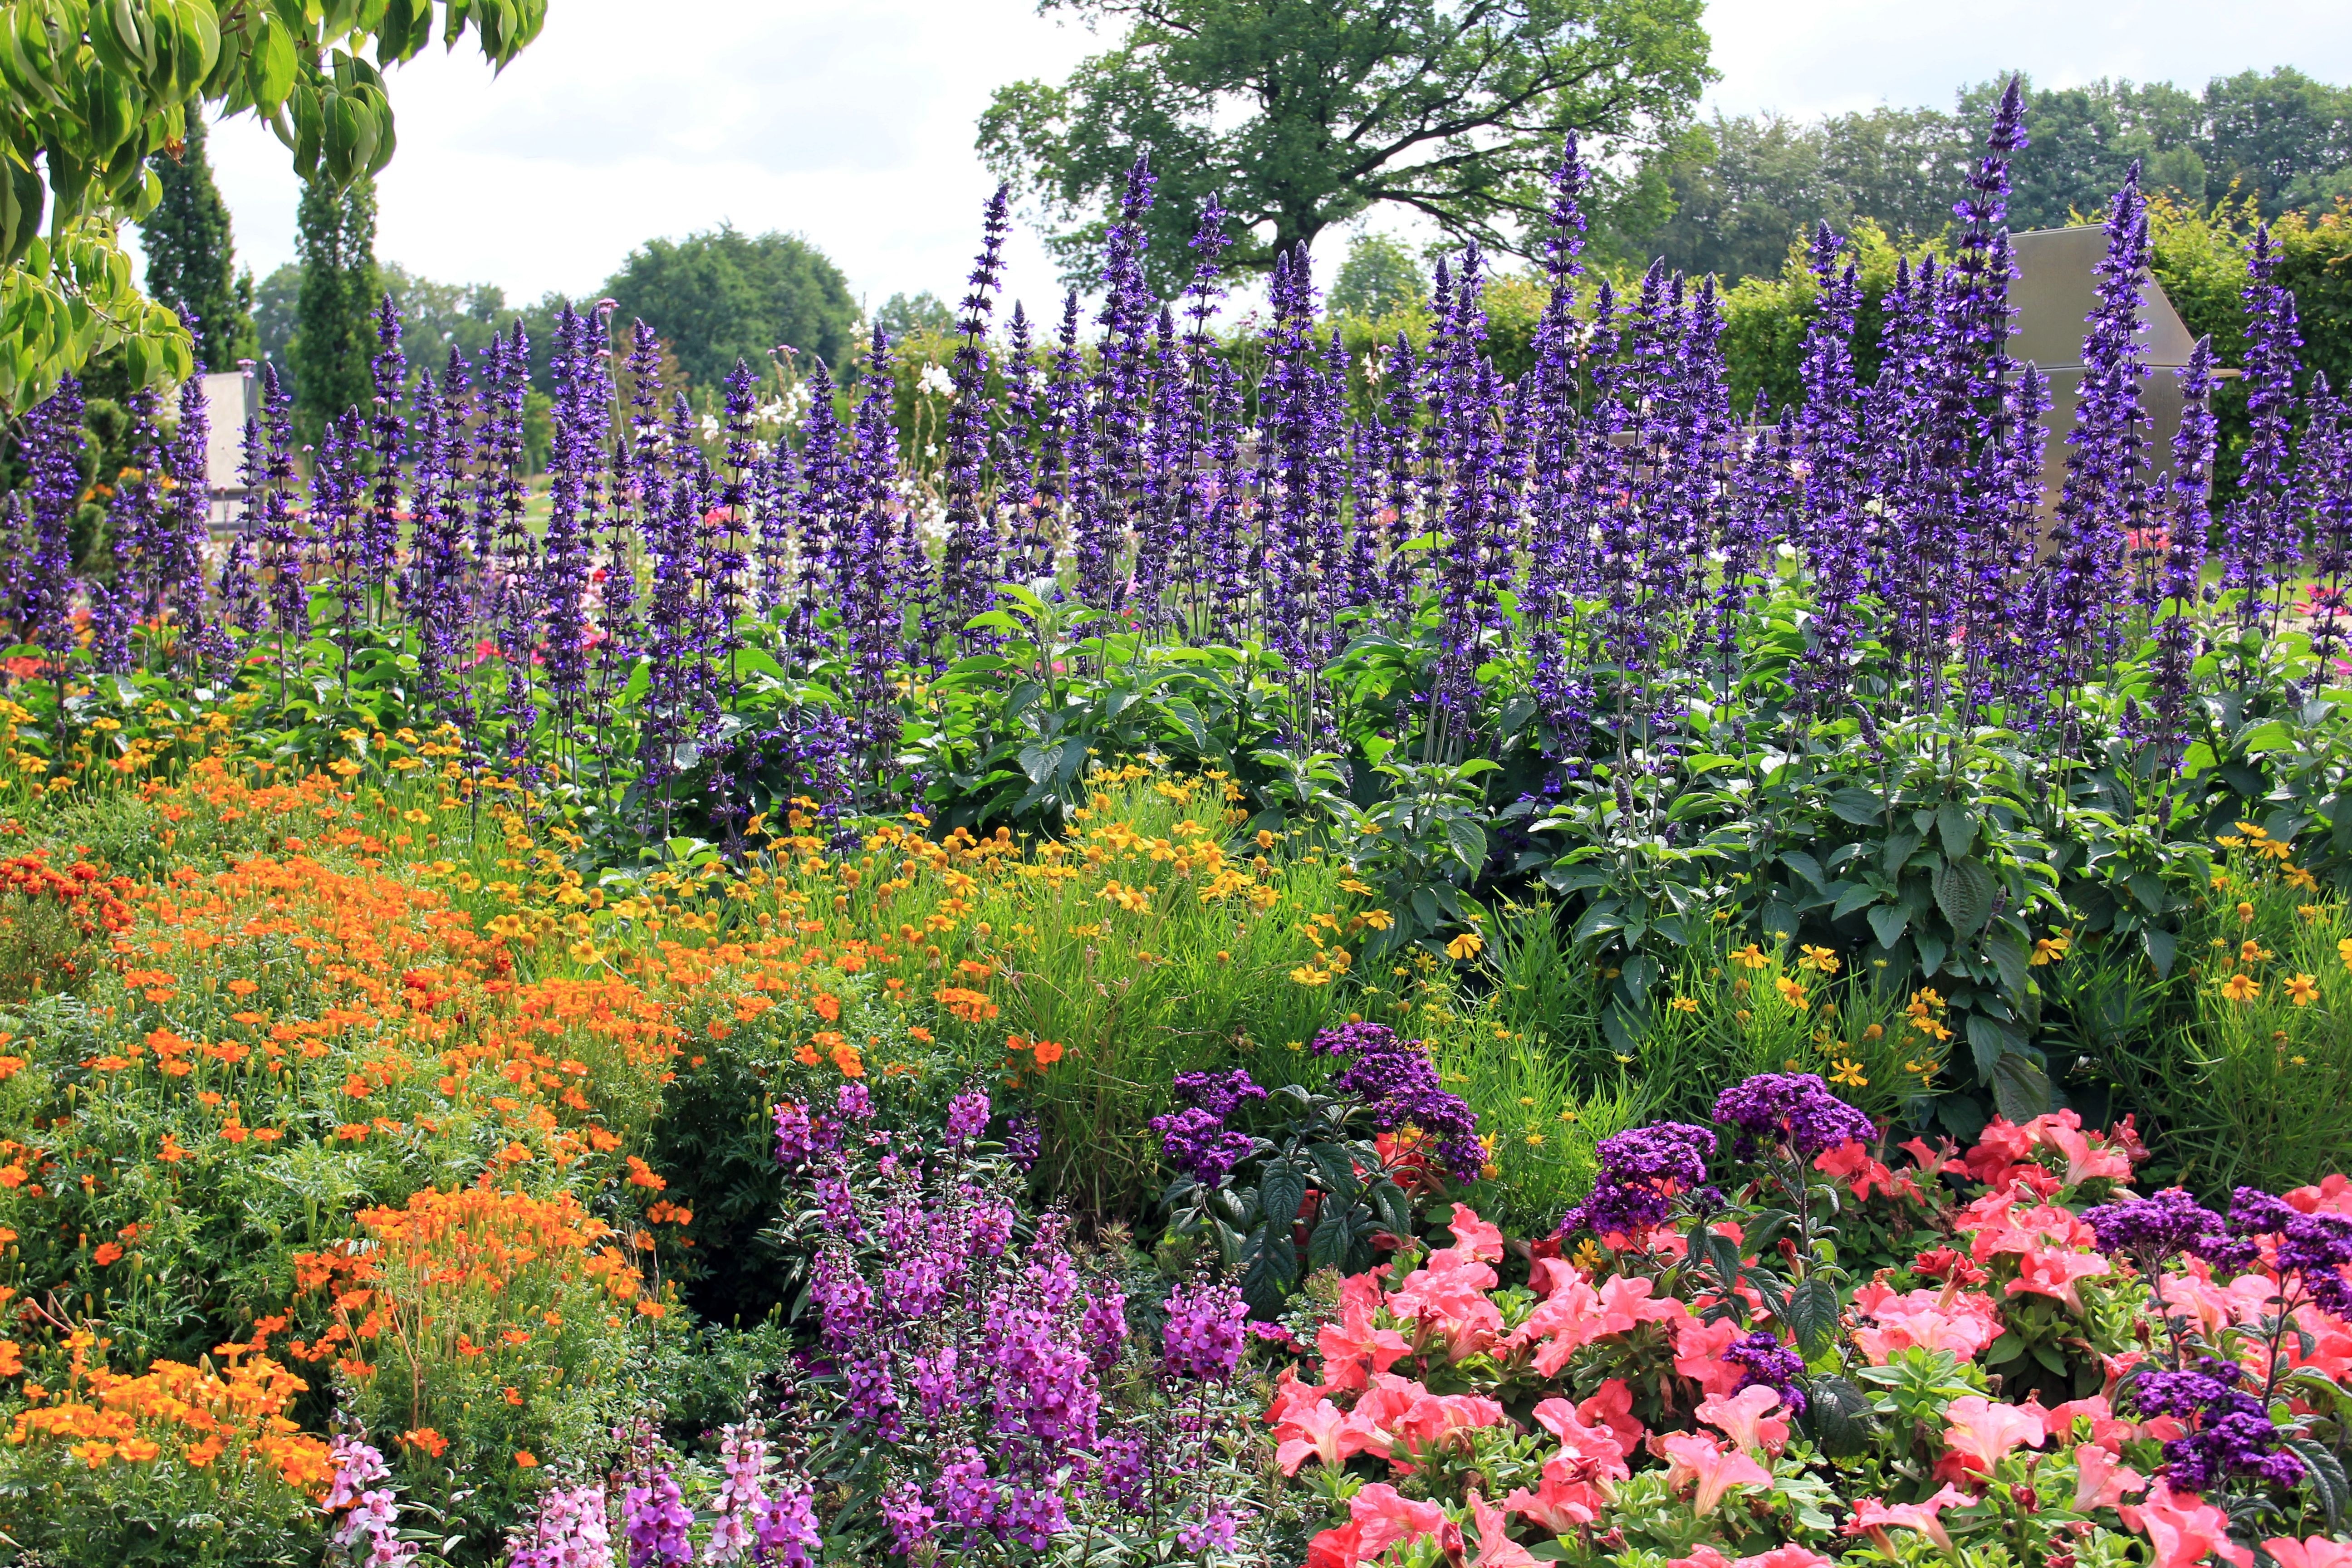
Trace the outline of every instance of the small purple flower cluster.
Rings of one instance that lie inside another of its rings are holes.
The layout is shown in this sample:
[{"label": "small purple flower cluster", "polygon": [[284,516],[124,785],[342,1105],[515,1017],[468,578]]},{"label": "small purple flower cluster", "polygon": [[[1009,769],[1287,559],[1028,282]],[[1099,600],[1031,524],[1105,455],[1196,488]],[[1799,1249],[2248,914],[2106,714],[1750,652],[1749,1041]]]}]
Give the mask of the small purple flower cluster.
[{"label": "small purple flower cluster", "polygon": [[1250,1154],[1256,1142],[1248,1135],[1227,1127],[1226,1119],[1244,1102],[1265,1100],[1268,1091],[1255,1083],[1245,1069],[1236,1068],[1225,1073],[1183,1072],[1176,1075],[1171,1088],[1182,1108],[1150,1120],[1150,1130],[1160,1136],[1164,1157],[1204,1186],[1214,1186],[1227,1176],[1237,1163]]},{"label": "small purple flower cluster", "polygon": [[2258,1238],[2272,1238],[2271,1264],[2284,1291],[2297,1289],[2326,1312],[2352,1321],[2352,1283],[2342,1272],[2352,1261],[2352,1218],[2331,1213],[2304,1214],[2281,1198],[2247,1186],[2236,1189],[2228,1216],[2229,1241],[2223,1243],[2210,1239],[2200,1247],[2201,1255],[2218,1265],[2242,1268],[2249,1267],[2262,1255]]},{"label": "small purple flower cluster", "polygon": [[541,1495],[537,1518],[522,1538],[513,1542],[508,1568],[610,1568],[612,1558],[606,1493],[603,1485],[592,1482],[572,1486],[553,1486]]},{"label": "small purple flower cluster", "polygon": [[1599,1236],[1637,1237],[1667,1221],[1676,1194],[1702,1192],[1707,1176],[1706,1161],[1717,1152],[1717,1141],[1713,1131],[1692,1124],[1666,1121],[1630,1130],[1602,1140],[1596,1148],[1601,1171],[1586,1201],[1566,1212],[1558,1231],[1563,1237],[1583,1229]]},{"label": "small purple flower cluster", "polygon": [[1200,1382],[1221,1382],[1231,1377],[1246,1348],[1248,1309],[1239,1291],[1229,1285],[1210,1283],[1188,1289],[1180,1285],[1163,1302],[1168,1316],[1162,1331],[1164,1368],[1176,1378]]},{"label": "small purple flower cluster", "polygon": [[2230,1246],[2221,1216],[2202,1206],[2186,1191],[2175,1186],[2147,1196],[2128,1196],[2086,1210],[2083,1217],[2092,1227],[2102,1252],[2132,1254],[2144,1273],[2152,1273],[2162,1261],[2187,1252],[2207,1257]]},{"label": "small purple flower cluster", "polygon": [[366,1568],[400,1568],[415,1561],[418,1546],[397,1539],[399,1505],[389,1488],[372,1488],[370,1483],[386,1479],[391,1472],[380,1451],[362,1439],[346,1433],[335,1435],[330,1445],[331,1487],[320,1508],[330,1518],[329,1542]]},{"label": "small purple flower cluster", "polygon": [[1791,1413],[1802,1415],[1808,1407],[1808,1398],[1803,1384],[1806,1366],[1801,1354],[1769,1331],[1757,1330],[1734,1342],[1722,1352],[1723,1359],[1744,1368],[1738,1389],[1759,1386],[1770,1387],[1780,1394],[1783,1403]]},{"label": "small purple flower cluster", "polygon": [[1714,1119],[1738,1130],[1733,1157],[1743,1160],[1755,1158],[1762,1148],[1772,1147],[1808,1160],[1850,1141],[1870,1142],[1877,1136],[1877,1129],[1866,1115],[1836,1097],[1819,1075],[1807,1073],[1757,1074],[1721,1092],[1713,1107]]},{"label": "small purple flower cluster", "polygon": [[2305,1474],[2303,1461],[2279,1447],[2283,1437],[2259,1397],[2242,1388],[2243,1368],[2210,1357],[2200,1357],[2194,1366],[2180,1370],[2147,1370],[2136,1373],[2126,1384],[2129,1404],[2143,1416],[2170,1415],[2190,1429],[2164,1446],[2166,1477],[2175,1487],[2202,1492],[2231,1476],[2253,1477],[2282,1486],[2294,1486]]},{"label": "small purple flower cluster", "polygon": [[1402,1041],[1386,1026],[1360,1021],[1318,1032],[1310,1045],[1316,1054],[1346,1059],[1348,1065],[1331,1079],[1334,1092],[1359,1100],[1369,1109],[1372,1127],[1382,1133],[1412,1128],[1434,1144],[1436,1163],[1458,1182],[1475,1181],[1486,1163],[1487,1148],[1477,1133],[1475,1114],[1462,1097],[1446,1090],[1422,1041]]}]

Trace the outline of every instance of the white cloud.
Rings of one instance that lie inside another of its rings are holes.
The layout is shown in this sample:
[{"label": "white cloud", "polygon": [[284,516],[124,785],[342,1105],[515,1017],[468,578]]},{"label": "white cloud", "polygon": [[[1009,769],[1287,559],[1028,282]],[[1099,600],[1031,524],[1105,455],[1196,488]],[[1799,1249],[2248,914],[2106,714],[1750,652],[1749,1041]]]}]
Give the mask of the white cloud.
[{"label": "white cloud", "polygon": [[1732,113],[1769,109],[1801,116],[1866,109],[1877,105],[1951,107],[1958,88],[2021,68],[2042,87],[2073,86],[2106,77],[2167,81],[2199,89],[2210,77],[2290,64],[2324,81],[2352,82],[2352,35],[2342,0],[1979,0],[1965,5],[1900,3],[1895,0],[1709,0],[1706,18],[1722,79],[1708,99]]},{"label": "white cloud", "polygon": [[[871,306],[903,289],[956,297],[978,238],[979,210],[992,184],[973,150],[974,123],[994,86],[1027,75],[1056,79],[1102,42],[1079,26],[1039,17],[1028,0],[672,0],[654,8],[624,0],[554,0],[544,36],[497,80],[470,53],[428,56],[392,74],[401,146],[383,182],[379,254],[438,279],[499,283],[513,300],[595,287],[636,244],[718,225],[803,231],[836,259]],[[1706,16],[1722,79],[1710,100],[1734,111],[1769,107],[1801,115],[1889,103],[1949,105],[1958,87],[2021,66],[2047,86],[2116,75],[2201,84],[2210,75],[2290,63],[2326,81],[2352,81],[2352,37],[2338,0],[1981,0],[1968,7],[1874,0],[1712,0]],[[212,147],[243,261],[261,273],[292,258],[297,183],[276,138],[249,119],[216,128]],[[1042,318],[1056,314],[1055,269],[1034,236],[1017,229],[1009,252],[1009,289]]]}]

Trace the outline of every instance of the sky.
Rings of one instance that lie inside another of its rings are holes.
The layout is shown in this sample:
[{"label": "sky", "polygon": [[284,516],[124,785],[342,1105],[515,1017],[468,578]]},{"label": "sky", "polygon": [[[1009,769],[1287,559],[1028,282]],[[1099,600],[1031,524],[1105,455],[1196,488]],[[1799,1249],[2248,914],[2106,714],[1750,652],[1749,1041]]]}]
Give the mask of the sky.
[{"label": "sky", "polygon": [[[497,283],[513,302],[594,289],[638,244],[719,226],[803,232],[835,259],[870,310],[898,290],[956,298],[978,241],[980,209],[994,184],[973,149],[974,124],[995,85],[1028,76],[1056,79],[1105,42],[1076,22],[1037,16],[1033,0],[551,0],[543,36],[498,78],[468,49],[446,57],[437,47],[389,76],[400,146],[380,183],[379,257],[442,281]],[[1963,6],[1906,0],[1711,0],[1706,15],[1720,79],[1706,101],[1734,113],[1769,109],[1801,116],[1889,105],[1949,104],[1958,87],[2019,67],[2047,87],[2116,76],[2200,86],[2210,76],[2289,64],[2326,81],[2352,82],[2352,28],[2340,0],[1979,0]],[[292,258],[298,182],[276,136],[248,117],[215,127],[210,153],[233,218],[239,262],[262,275]],[[1018,227],[1008,248],[1007,291],[1041,314],[1059,294],[1053,265],[1034,235]]]}]

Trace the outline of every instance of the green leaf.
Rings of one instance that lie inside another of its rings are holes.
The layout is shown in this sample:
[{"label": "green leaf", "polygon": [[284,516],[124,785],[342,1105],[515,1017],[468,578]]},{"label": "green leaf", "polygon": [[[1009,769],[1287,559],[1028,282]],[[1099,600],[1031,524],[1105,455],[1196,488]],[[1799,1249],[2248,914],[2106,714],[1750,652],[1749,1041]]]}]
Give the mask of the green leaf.
[{"label": "green leaf", "polygon": [[2159,979],[2167,977],[2173,963],[2177,948],[2177,939],[2174,933],[2153,926],[2141,928],[2140,935],[2143,948]]},{"label": "green leaf", "polygon": [[2038,1062],[2018,1051],[2002,1053],[1994,1065],[1991,1080],[1997,1109],[2012,1122],[2025,1122],[2049,1110],[2052,1097],[2050,1079]]},{"label": "green leaf", "polygon": [[1840,790],[1831,796],[1828,803],[1832,812],[1843,820],[1860,826],[1874,825],[1883,818],[1884,805],[1874,792],[1860,787],[1848,787]]},{"label": "green leaf", "polygon": [[2315,1499],[2320,1503],[2331,1530],[2340,1528],[2348,1509],[2352,1509],[2352,1481],[2348,1481],[2345,1468],[2330,1447],[2305,1436],[2287,1437],[2283,1446],[2303,1462]]},{"label": "green leaf", "polygon": [[2006,933],[1996,933],[1987,937],[1980,945],[2000,973],[2004,988],[2012,999],[2022,998],[2026,994],[2030,979],[2030,958],[2022,944]]},{"label": "green leaf", "polygon": [[1900,906],[1882,905],[1871,910],[1868,921],[1880,945],[1891,949],[1901,940],[1907,925],[1907,917]]},{"label": "green leaf", "polygon": [[1272,1223],[1285,1224],[1296,1219],[1305,1197],[1307,1185],[1303,1173],[1286,1161],[1268,1162],[1260,1178],[1258,1191],[1261,1213]]},{"label": "green leaf", "polygon": [[1997,885],[1990,869],[1979,860],[1969,858],[1948,862],[1934,875],[1933,889],[1936,903],[1956,931],[1963,935],[1974,933],[1990,918]]},{"label": "green leaf", "polygon": [[1819,862],[1811,855],[1799,850],[1790,850],[1780,856],[1783,864],[1818,889],[1823,884],[1824,875]]},{"label": "green leaf", "polygon": [[1839,1313],[1838,1295],[1833,1282],[1826,1276],[1816,1272],[1799,1282],[1790,1292],[1787,1319],[1803,1353],[1810,1358],[1827,1346],[1835,1335]]},{"label": "green leaf", "polygon": [[1937,827],[1947,857],[1957,862],[1967,856],[1975,837],[1976,822],[1966,807],[1957,803],[1947,803],[1937,813]]}]

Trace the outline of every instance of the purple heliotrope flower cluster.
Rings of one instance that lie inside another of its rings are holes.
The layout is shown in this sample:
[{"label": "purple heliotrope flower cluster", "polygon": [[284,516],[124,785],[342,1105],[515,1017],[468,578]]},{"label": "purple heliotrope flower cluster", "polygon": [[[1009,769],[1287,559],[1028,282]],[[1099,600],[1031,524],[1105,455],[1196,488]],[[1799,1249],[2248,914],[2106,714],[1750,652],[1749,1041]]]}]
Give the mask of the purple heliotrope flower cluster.
[{"label": "purple heliotrope flower cluster", "polygon": [[2180,1370],[2145,1370],[2135,1373],[2126,1384],[2128,1404],[2145,1418],[2169,1415],[2189,1429],[2164,1445],[2166,1478],[2176,1487],[2201,1492],[2232,1477],[2250,1477],[2289,1487],[2303,1479],[2304,1462],[2280,1447],[2283,1437],[2259,1397],[2241,1386],[2245,1375],[2242,1367],[2210,1357],[2200,1357],[2193,1366]]},{"label": "purple heliotrope flower cluster", "polygon": [[1803,1384],[1805,1367],[1801,1355],[1769,1331],[1757,1330],[1734,1342],[1722,1352],[1723,1359],[1744,1368],[1739,1390],[1753,1386],[1768,1386],[1779,1393],[1788,1410],[1801,1415],[1809,1406]]},{"label": "purple heliotrope flower cluster", "polygon": [[1422,1042],[1402,1040],[1387,1026],[1360,1022],[1319,1031],[1309,1047],[1317,1054],[1343,1059],[1347,1065],[1330,1080],[1333,1092],[1356,1099],[1368,1108],[1372,1127],[1382,1133],[1412,1129],[1432,1142],[1437,1164],[1460,1183],[1476,1180],[1486,1161],[1486,1147],[1477,1133],[1475,1114],[1462,1097],[1446,1090]]},{"label": "purple heliotrope flower cluster", "polygon": [[2208,1238],[2200,1247],[2200,1254],[2220,1267],[2250,1268],[2262,1255],[2261,1241],[2271,1241],[2270,1264],[2284,1292],[2296,1292],[2336,1317],[2352,1321],[2352,1283],[2342,1272],[2352,1261],[2352,1217],[2328,1213],[2305,1214],[2281,1198],[2250,1187],[2237,1188],[2227,1218],[2228,1239]]},{"label": "purple heliotrope flower cluster", "polygon": [[1712,1110],[1717,1121],[1738,1130],[1733,1157],[1751,1160],[1763,1149],[1783,1150],[1807,1160],[1848,1142],[1874,1140],[1877,1129],[1866,1115],[1836,1097],[1820,1076],[1805,1072],[1755,1075],[1720,1093]]},{"label": "purple heliotrope flower cluster", "polygon": [[1707,1161],[1717,1152],[1717,1141],[1711,1130],[1667,1121],[1614,1134],[1598,1143],[1599,1174],[1585,1202],[1567,1211],[1558,1230],[1562,1237],[1585,1229],[1598,1236],[1638,1237],[1669,1219],[1676,1196],[1706,1192]]},{"label": "purple heliotrope flower cluster", "polygon": [[1247,1134],[1228,1127],[1226,1119],[1245,1103],[1265,1100],[1268,1091],[1255,1083],[1245,1069],[1235,1068],[1223,1073],[1185,1072],[1177,1074],[1171,1086],[1181,1109],[1150,1120],[1150,1128],[1160,1137],[1163,1154],[1169,1162],[1207,1187],[1221,1183],[1253,1149],[1256,1142]]},{"label": "purple heliotrope flower cluster", "polygon": [[2231,1245],[2221,1216],[2198,1204],[2187,1191],[2175,1186],[2146,1196],[2128,1196],[2086,1210],[2083,1217],[2092,1227],[2101,1251],[2129,1254],[2138,1261],[2144,1273],[2151,1273],[2162,1261],[2187,1252],[2205,1256],[2223,1251]]}]

